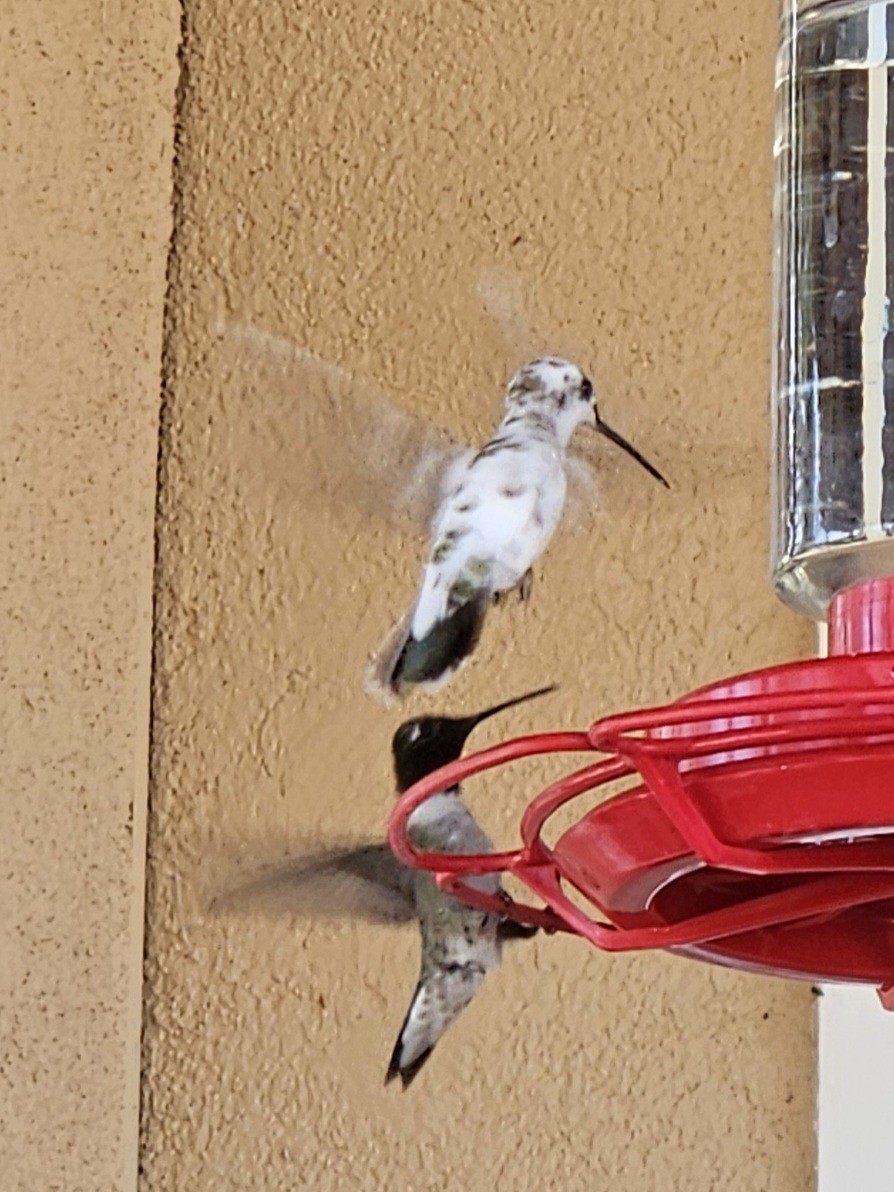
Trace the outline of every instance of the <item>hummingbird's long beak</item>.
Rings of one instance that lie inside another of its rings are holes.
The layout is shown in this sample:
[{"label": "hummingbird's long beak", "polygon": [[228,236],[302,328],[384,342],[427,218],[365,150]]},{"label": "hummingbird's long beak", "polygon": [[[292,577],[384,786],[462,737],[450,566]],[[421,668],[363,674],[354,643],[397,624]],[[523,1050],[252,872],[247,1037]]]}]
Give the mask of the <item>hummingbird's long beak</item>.
[{"label": "hummingbird's long beak", "polygon": [[[556,690],[555,686],[547,686],[501,703],[476,714],[464,717],[429,717],[407,722],[398,729],[392,744],[397,789],[401,794],[422,777],[460,757],[467,739],[476,726],[484,720],[516,705]],[[404,730],[418,726],[426,731],[406,740],[403,735]]]},{"label": "hummingbird's long beak", "polygon": [[599,412],[595,410],[595,429],[626,452],[654,477],[668,489],[670,485],[659,471],[636,449],[625,439],[600,418]]},{"label": "hummingbird's long beak", "polygon": [[559,686],[552,684],[500,703],[476,714],[464,718],[459,722],[465,729],[464,740],[479,723],[499,713],[517,705],[534,699],[557,690]]}]

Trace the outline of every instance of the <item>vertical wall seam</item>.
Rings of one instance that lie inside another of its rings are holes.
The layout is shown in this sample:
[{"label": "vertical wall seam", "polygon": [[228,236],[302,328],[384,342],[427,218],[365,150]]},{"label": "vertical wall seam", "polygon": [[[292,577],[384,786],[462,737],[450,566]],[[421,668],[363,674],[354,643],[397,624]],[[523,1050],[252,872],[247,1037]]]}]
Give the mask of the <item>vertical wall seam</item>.
[{"label": "vertical wall seam", "polygon": [[140,1025],[135,1097],[137,1109],[132,1158],[133,1186],[137,1190],[143,1183],[143,1140],[145,1136],[145,1116],[150,1109],[145,1100],[146,1020],[147,992],[151,975],[148,943],[150,939],[149,892],[152,880],[152,811],[154,799],[156,722],[159,637],[158,613],[161,576],[161,529],[164,512],[165,475],[170,443],[172,360],[172,328],[178,284],[180,236],[182,225],[183,197],[181,157],[185,125],[185,113],[189,88],[187,0],[179,0],[178,78],[174,94],[170,184],[171,224],[167,255],[160,361],[152,573],[150,653],[148,690],[147,789],[140,805],[141,821],[138,825],[136,799],[134,807],[134,879],[139,896],[135,902],[140,921],[134,932],[140,951],[141,993],[139,1001]]}]

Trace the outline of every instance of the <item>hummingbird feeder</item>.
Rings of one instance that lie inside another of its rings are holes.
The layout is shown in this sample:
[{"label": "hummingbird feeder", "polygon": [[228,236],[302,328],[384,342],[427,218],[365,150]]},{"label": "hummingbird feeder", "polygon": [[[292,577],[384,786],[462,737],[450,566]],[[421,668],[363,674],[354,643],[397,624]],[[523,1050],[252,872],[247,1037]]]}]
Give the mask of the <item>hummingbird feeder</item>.
[{"label": "hummingbird feeder", "polygon": [[[773,581],[787,605],[828,625],[828,656],[728,678],[665,706],[602,718],[585,730],[519,738],[451,763],[414,785],[394,807],[390,844],[401,861],[435,872],[439,884],[467,902],[544,928],[574,932],[609,952],[657,948],[735,968],[808,980],[872,983],[886,1008],[894,1008],[894,337],[889,332],[889,279],[894,279],[894,147],[888,147],[890,39],[894,39],[894,1],[791,3],[783,13],[777,75],[775,246]],[[408,840],[407,819],[425,798],[477,773],[534,754],[586,751],[600,756],[537,794],[521,817],[521,846],[510,852],[471,856],[419,852]],[[496,871],[510,871],[545,905],[508,901],[469,886],[467,878]],[[587,795],[587,811],[549,846],[542,834],[555,812]],[[593,807],[593,792],[610,783],[623,789]]]}]

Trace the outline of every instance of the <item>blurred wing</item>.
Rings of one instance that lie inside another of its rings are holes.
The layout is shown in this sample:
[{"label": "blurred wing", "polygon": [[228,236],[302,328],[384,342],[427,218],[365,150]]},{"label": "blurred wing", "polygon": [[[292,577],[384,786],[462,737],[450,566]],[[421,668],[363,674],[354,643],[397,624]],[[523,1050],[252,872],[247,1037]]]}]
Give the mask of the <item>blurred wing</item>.
[{"label": "blurred wing", "polygon": [[593,514],[604,508],[615,510],[623,509],[631,500],[639,500],[641,492],[651,492],[655,483],[638,464],[599,436],[582,431],[576,437],[566,456],[566,472],[568,488],[563,526],[573,532],[586,528]]},{"label": "blurred wing", "polygon": [[225,384],[223,410],[232,427],[228,454],[246,472],[290,493],[303,502],[345,503],[370,514],[423,531],[427,530],[445,485],[473,452],[460,446],[445,432],[389,402],[375,386],[281,338],[249,325],[223,321],[215,328]]},{"label": "blurred wing", "polygon": [[534,349],[536,338],[533,332],[525,294],[525,282],[520,273],[506,266],[494,266],[484,270],[477,283],[477,294],[487,315],[493,320],[505,345],[507,358],[512,373],[537,353]]},{"label": "blurred wing", "polygon": [[566,456],[566,473],[568,485],[565,509],[560,528],[573,533],[584,531],[599,506],[599,489],[597,468],[591,460],[575,449],[570,449]]},{"label": "blurred wing", "polygon": [[277,915],[291,914],[308,917],[351,918],[377,923],[408,922],[416,917],[412,873],[397,860],[386,844],[370,844],[348,849],[334,849],[293,859],[218,897],[212,906],[216,912],[259,911]]}]

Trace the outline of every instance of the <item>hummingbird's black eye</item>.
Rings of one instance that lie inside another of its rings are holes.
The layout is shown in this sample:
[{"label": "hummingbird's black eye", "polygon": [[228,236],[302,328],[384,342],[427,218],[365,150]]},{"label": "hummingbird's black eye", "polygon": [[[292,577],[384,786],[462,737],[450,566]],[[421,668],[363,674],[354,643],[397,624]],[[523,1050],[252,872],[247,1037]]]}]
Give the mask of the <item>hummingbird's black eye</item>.
[{"label": "hummingbird's black eye", "polygon": [[593,398],[593,389],[592,382],[586,377],[584,377],[581,383],[580,395],[582,400],[589,401]]}]

